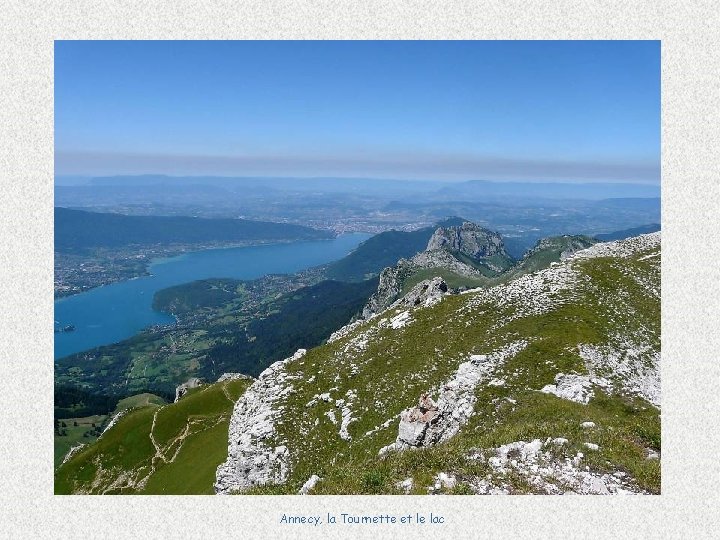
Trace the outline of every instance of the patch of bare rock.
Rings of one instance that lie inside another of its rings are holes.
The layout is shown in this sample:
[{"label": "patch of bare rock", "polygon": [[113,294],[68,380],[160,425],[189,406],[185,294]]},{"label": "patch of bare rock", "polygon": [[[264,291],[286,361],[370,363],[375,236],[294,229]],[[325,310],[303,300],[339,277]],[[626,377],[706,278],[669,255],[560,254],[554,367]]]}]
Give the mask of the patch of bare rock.
[{"label": "patch of bare rock", "polygon": [[273,364],[260,374],[258,378],[246,391],[235,404],[229,428],[228,459],[219,466],[216,472],[215,493],[226,494],[241,491],[250,487],[273,483],[284,483],[289,472],[289,449],[276,441],[275,421],[283,412],[283,406],[276,406],[276,402],[289,394],[292,390],[292,377],[286,372],[285,365],[302,357],[306,354],[306,349],[299,349],[293,356]]}]

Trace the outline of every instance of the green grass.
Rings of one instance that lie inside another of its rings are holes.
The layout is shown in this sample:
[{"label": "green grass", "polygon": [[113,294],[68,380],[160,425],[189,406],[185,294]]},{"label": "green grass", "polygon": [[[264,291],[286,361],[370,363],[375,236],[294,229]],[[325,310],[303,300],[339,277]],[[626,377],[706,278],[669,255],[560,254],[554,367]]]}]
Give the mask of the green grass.
[{"label": "green grass", "polygon": [[146,407],[132,412],[119,420],[117,424],[92,445],[81,450],[55,472],[55,494],[66,494],[76,492],[95,493],[123,491],[121,487],[111,488],[112,482],[120,477],[121,472],[136,470],[154,454],[154,449],[149,437],[155,407]]},{"label": "green grass", "polygon": [[469,288],[473,288],[490,285],[493,282],[487,278],[463,276],[445,268],[428,268],[419,270],[408,277],[403,283],[403,287],[400,295],[401,297],[408,293],[413,287],[422,281],[438,276],[442,278],[451,289],[458,289],[462,287]]},{"label": "green grass", "polygon": [[[480,272],[486,277],[494,277],[503,272],[511,268],[514,264],[512,259],[502,254],[497,254],[477,260],[466,254],[459,251],[452,251],[453,256],[470,267],[474,268]],[[490,267],[492,266],[500,269],[500,272]]]},{"label": "green grass", "polygon": [[[630,474],[639,487],[653,493],[660,492],[660,462],[644,458],[648,449],[660,451],[660,415],[656,407],[641,398],[620,393],[609,396],[598,390],[587,406],[538,392],[544,385],[552,383],[557,373],[586,373],[584,362],[577,352],[578,344],[604,344],[613,342],[617,334],[643,340],[659,351],[659,299],[648,295],[639,282],[646,278],[659,286],[659,269],[652,260],[638,261],[643,252],[630,259],[600,258],[573,262],[580,276],[573,289],[557,292],[558,305],[545,314],[519,317],[498,326],[499,320],[514,313],[518,306],[484,301],[469,309],[468,302],[474,295],[450,296],[431,308],[411,311],[413,322],[401,330],[379,328],[378,321],[401,311],[396,310],[366,323],[341,340],[309,351],[305,357],[287,366],[288,371],[303,376],[292,384],[294,392],[280,404],[285,407],[274,444],[285,444],[291,449],[292,469],[286,485],[257,487],[249,493],[295,493],[312,473],[324,478],[312,492],[322,494],[351,494],[398,493],[395,484],[410,476],[415,479],[414,493],[426,493],[434,475],[441,471],[454,473],[460,478],[478,478],[490,473],[488,464],[466,459],[470,448],[492,448],[515,441],[564,437],[571,441],[562,451],[569,456],[583,450],[586,464],[598,472],[622,470]],[[481,385],[477,391],[476,414],[450,442],[431,448],[377,457],[378,449],[392,442],[397,434],[397,418],[389,426],[365,437],[366,433],[415,403],[420,393],[440,386],[470,354],[488,353],[520,338],[530,344],[496,371],[493,376],[507,380],[504,386]],[[323,401],[311,407],[304,406],[316,394],[331,390],[332,399],[344,398],[350,388],[358,393],[352,405],[354,420],[348,427],[352,441],[343,440],[325,414],[332,409],[339,416],[339,408]],[[518,474],[501,479],[513,493],[531,492],[533,488]],[[351,341],[367,331],[369,340],[366,350],[358,351],[349,346]],[[581,428],[582,421],[594,421],[598,427],[590,432]],[[600,451],[590,452],[583,445],[586,441],[600,445]],[[468,491],[468,484],[461,482],[454,492]],[[305,382],[313,374],[312,385]],[[506,396],[517,402],[512,406]]]},{"label": "green grass", "polygon": [[[84,493],[105,493],[112,494],[135,493],[194,494],[212,493],[216,467],[227,457],[227,438],[229,418],[235,401],[250,384],[251,380],[241,379],[208,385],[197,389],[173,404],[159,405],[150,398],[134,400],[144,406],[130,410],[95,443],[81,450],[57,470],[55,477],[55,494]],[[154,446],[151,434],[159,449]]]},{"label": "green grass", "polygon": [[66,427],[60,427],[64,435],[54,434],[54,467],[57,468],[61,463],[65,456],[72,447],[82,443],[87,444],[93,442],[98,437],[90,434],[95,431],[95,427],[103,425],[108,417],[104,415],[96,415],[92,416],[79,418],[66,418],[59,421],[65,423]]},{"label": "green grass", "polygon": [[203,431],[193,433],[186,438],[181,450],[173,462],[159,469],[149,480],[143,493],[150,494],[214,494],[213,485],[217,468],[227,457],[227,443],[229,420],[225,418]]},{"label": "green grass", "polygon": [[164,399],[153,394],[147,393],[142,393],[125,398],[119,401],[115,410],[114,414],[126,409],[137,408],[153,405],[163,405],[166,403]]}]

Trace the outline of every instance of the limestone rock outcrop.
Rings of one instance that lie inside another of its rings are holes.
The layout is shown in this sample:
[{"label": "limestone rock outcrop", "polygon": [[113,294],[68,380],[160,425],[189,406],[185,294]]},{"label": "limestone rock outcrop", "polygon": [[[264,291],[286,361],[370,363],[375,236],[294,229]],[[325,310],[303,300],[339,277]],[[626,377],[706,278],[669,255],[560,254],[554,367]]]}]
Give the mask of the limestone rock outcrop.
[{"label": "limestone rock outcrop", "polygon": [[285,370],[286,364],[302,357],[306,354],[306,349],[299,349],[294,355],[284,360],[276,362],[262,372],[256,381],[248,388],[235,405],[229,427],[228,459],[218,467],[216,473],[215,492],[219,494],[227,494],[241,491],[250,487],[272,483],[282,483],[286,480],[289,469],[289,451],[287,447],[276,440],[275,419],[282,414],[282,407],[276,406],[276,402],[292,392],[291,377]]},{"label": "limestone rock outcrop", "polygon": [[225,373],[218,378],[217,382],[222,382],[230,380],[251,379],[253,377],[240,373],[233,372]]},{"label": "limestone rock outcrop", "polygon": [[416,266],[411,262],[405,259],[400,259],[396,266],[385,268],[380,275],[377,291],[372,295],[363,309],[362,318],[367,319],[388,307],[398,296],[401,292],[404,280],[416,270]]},{"label": "limestone rock outcrop", "polygon": [[393,304],[392,307],[414,307],[419,306],[428,307],[440,301],[442,297],[449,293],[449,289],[447,283],[440,277],[436,277],[421,282],[416,285],[404,296]]},{"label": "limestone rock outcrop", "polygon": [[433,401],[429,393],[422,394],[417,406],[403,411],[400,416],[398,435],[395,442],[379,450],[380,456],[390,451],[429,446],[446,441],[455,435],[473,414],[476,400],[475,389],[481,382],[490,380],[495,369],[507,360],[517,354],[527,346],[526,341],[517,341],[488,355],[471,355],[469,360],[461,364],[451,379],[441,386],[438,390],[439,397],[437,402]]},{"label": "limestone rock outcrop", "polygon": [[175,399],[174,401],[176,402],[186,394],[190,389],[195,388],[203,384],[203,381],[198,378],[194,377],[189,379],[184,383],[176,387]]},{"label": "limestone rock outcrop", "polygon": [[429,241],[427,251],[446,249],[457,251],[475,259],[492,256],[498,254],[505,253],[502,237],[497,233],[470,222],[465,222],[461,226],[441,227],[437,229]]},{"label": "limestone rock outcrop", "polygon": [[362,312],[362,318],[367,319],[385,309],[398,299],[408,278],[419,271],[434,268],[446,270],[459,275],[479,279],[487,273],[491,275],[502,273],[512,265],[512,260],[506,251],[501,236],[497,233],[483,228],[473,223],[465,222],[462,226],[442,227],[438,228],[428,242],[427,249],[408,259],[401,259],[395,266],[386,268],[381,273],[377,290],[371,297]]}]

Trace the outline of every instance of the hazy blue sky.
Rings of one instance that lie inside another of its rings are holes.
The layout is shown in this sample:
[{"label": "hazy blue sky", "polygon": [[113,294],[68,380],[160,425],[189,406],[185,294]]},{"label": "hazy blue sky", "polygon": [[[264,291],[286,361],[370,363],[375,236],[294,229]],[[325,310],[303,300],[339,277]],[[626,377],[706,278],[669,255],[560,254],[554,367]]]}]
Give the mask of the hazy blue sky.
[{"label": "hazy blue sky", "polygon": [[313,176],[374,176],[404,178],[660,182],[660,42],[388,42],[236,41],[232,42],[112,41],[57,41],[55,48],[55,137],[57,174],[130,174],[139,173]]}]

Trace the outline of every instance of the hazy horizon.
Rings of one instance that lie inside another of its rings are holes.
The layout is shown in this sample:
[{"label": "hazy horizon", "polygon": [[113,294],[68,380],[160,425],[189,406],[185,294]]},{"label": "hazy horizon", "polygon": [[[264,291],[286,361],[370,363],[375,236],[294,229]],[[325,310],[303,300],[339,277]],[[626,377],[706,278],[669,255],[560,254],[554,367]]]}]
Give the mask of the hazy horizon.
[{"label": "hazy horizon", "polygon": [[55,41],[55,174],[92,176],[159,174],[182,176],[369,177],[443,181],[476,180],[593,183],[599,182],[660,183],[660,41]]},{"label": "hazy horizon", "polygon": [[193,178],[202,179],[255,180],[261,179],[274,180],[310,180],[365,181],[380,182],[384,181],[434,184],[459,184],[471,182],[477,182],[517,184],[527,183],[544,184],[572,184],[576,185],[595,184],[602,184],[652,186],[660,187],[660,182],[646,182],[627,180],[610,180],[580,181],[557,179],[491,179],[477,178],[459,179],[391,177],[369,176],[343,176],[339,175],[325,176],[275,175],[233,175],[191,174],[182,175],[178,174],[152,173],[122,174],[124,173],[106,174],[59,174],[55,173],[54,178],[55,185],[70,185],[82,181],[88,181],[100,179],[125,178],[131,178],[135,179],[148,178],[184,179]]}]

